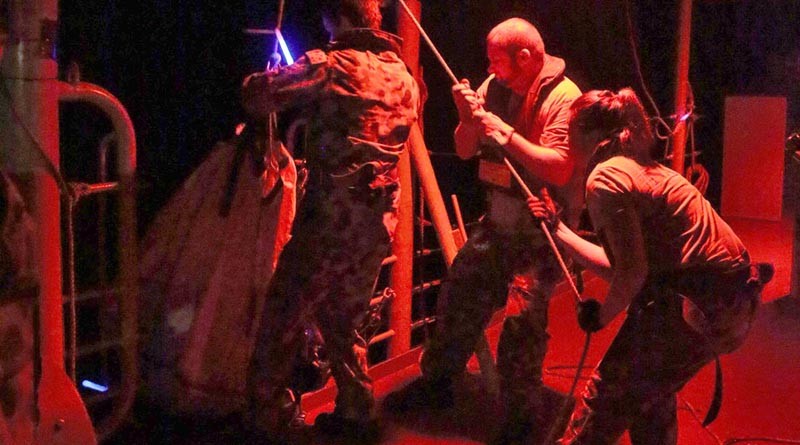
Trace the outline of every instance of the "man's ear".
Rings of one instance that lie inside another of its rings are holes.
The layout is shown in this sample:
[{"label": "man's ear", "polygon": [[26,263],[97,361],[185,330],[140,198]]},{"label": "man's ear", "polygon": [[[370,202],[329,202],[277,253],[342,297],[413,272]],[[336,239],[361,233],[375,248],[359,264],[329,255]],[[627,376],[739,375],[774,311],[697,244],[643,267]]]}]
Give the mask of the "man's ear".
[{"label": "man's ear", "polygon": [[524,64],[530,63],[531,59],[532,59],[530,50],[526,48],[524,48],[516,52],[516,58],[517,64],[522,65],[526,65]]}]

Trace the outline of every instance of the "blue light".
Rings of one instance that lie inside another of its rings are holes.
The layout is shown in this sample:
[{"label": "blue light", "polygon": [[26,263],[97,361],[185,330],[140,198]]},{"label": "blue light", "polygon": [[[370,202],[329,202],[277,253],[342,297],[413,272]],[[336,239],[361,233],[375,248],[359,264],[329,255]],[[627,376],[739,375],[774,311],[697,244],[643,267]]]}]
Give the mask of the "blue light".
[{"label": "blue light", "polygon": [[288,66],[294,63],[294,60],[289,50],[285,40],[282,35],[280,29],[276,28],[275,30],[275,34],[282,52],[287,63]]},{"label": "blue light", "polygon": [[108,387],[103,385],[98,384],[88,380],[83,380],[81,383],[82,386],[86,388],[94,390],[98,392],[104,392],[108,391]]}]

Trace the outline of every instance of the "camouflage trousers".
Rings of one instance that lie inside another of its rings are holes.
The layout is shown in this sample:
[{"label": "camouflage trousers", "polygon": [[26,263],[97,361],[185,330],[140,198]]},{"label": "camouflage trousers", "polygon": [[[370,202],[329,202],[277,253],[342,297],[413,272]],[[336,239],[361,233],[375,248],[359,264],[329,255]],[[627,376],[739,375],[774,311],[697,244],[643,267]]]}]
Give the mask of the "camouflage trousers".
[{"label": "camouflage trousers", "polygon": [[[665,287],[665,282],[650,282],[630,307],[627,317],[595,371],[582,396],[582,403],[575,411],[566,434],[561,443],[586,445],[614,444],[627,429],[633,445],[676,445],[678,437],[676,394],[687,382],[719,353],[729,352],[741,345],[754,318],[760,290],[744,285],[746,277],[734,277],[736,282],[726,285],[714,277],[697,275],[690,280],[693,284],[707,287],[708,292],[728,292],[726,309],[715,313],[709,322],[713,329],[705,330],[689,322],[691,309],[685,300],[674,290]],[[692,289],[678,289],[682,295],[691,295]]]},{"label": "camouflage trousers", "polygon": [[304,324],[310,321],[316,323],[323,338],[338,392],[335,411],[347,419],[360,420],[372,417],[374,404],[371,381],[364,366],[352,349],[356,338],[355,328],[361,324],[367,311],[382,260],[387,256],[396,219],[395,204],[399,193],[396,189],[383,193],[388,189],[360,190],[344,187],[321,191],[310,189],[302,202],[292,230],[292,237],[283,250],[268,290],[253,357],[248,374],[248,394],[251,398],[250,412],[259,429],[278,432],[284,427],[286,389],[291,378],[292,362],[302,337]]},{"label": "camouflage trousers", "polygon": [[532,227],[530,231],[509,233],[496,230],[491,223],[483,221],[458,253],[440,291],[436,330],[424,353],[420,364],[424,378],[433,381],[445,381],[463,372],[476,344],[495,311],[505,305],[510,295],[524,298],[524,307],[518,315],[508,316],[504,323],[497,350],[497,363],[504,404],[518,408],[528,407],[539,399],[538,394],[542,387],[542,367],[549,337],[546,331],[547,323],[548,298],[562,275],[557,262],[542,234]]}]

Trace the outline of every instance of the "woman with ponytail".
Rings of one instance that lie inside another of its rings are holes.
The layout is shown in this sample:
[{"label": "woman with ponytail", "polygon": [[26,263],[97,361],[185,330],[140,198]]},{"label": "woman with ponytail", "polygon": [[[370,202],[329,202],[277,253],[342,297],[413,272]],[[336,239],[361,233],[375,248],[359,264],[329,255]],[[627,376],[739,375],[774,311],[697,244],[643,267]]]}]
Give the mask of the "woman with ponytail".
[{"label": "woman with ponytail", "polygon": [[[688,180],[652,159],[654,140],[647,116],[636,94],[628,88],[615,92],[594,90],[583,95],[572,104],[569,125],[570,148],[591,155],[587,169],[586,203],[600,246],[582,239],[560,222],[547,199],[529,199],[529,208],[535,216],[551,223],[563,249],[582,265],[611,283],[604,302],[589,298],[578,304],[578,323],[585,332],[599,331],[624,310],[626,317],[610,347],[595,370],[562,443],[575,444],[614,444],[627,429],[633,444],[677,444],[676,392],[702,368],[720,354],[731,352],[742,344],[752,322],[763,285],[771,278],[771,266],[752,264],[743,243]],[[715,415],[710,408],[707,423]]]}]

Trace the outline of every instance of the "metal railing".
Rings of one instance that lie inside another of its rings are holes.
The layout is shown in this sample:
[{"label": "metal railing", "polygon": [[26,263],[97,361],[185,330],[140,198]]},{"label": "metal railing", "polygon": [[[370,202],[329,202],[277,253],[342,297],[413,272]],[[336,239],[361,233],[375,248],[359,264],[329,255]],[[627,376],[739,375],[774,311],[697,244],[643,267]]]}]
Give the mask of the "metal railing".
[{"label": "metal railing", "polygon": [[[99,164],[98,183],[70,183],[74,194],[69,206],[67,238],[70,248],[67,272],[70,283],[66,304],[70,310],[70,327],[72,332],[67,343],[72,377],[79,388],[92,417],[98,439],[102,440],[118,429],[125,421],[133,405],[139,381],[137,338],[137,267],[136,254],[138,247],[136,232],[134,177],[136,162],[135,134],[129,116],[120,102],[107,91],[95,85],[82,82],[64,84],[59,100],[63,102],[87,102],[99,108],[111,121],[115,133],[101,140],[98,153]],[[81,201],[90,198],[98,199],[98,213],[96,219],[99,237],[98,244],[98,275],[103,289],[78,290],[74,264],[75,234],[73,223],[74,211]],[[112,288],[107,287],[107,241],[108,195],[113,193],[116,199],[117,216],[113,225],[117,230],[116,266],[117,270]],[[107,375],[116,374],[113,390],[107,385],[87,384],[88,379],[78,379],[78,358],[99,356]],[[99,341],[89,345],[78,346],[78,323],[87,319],[86,315],[78,316],[78,304],[95,308],[98,314],[105,314],[106,318],[91,320],[101,326]],[[107,162],[112,141],[116,147],[114,182],[108,182],[109,175]],[[90,394],[86,388],[106,388],[101,394]],[[95,409],[100,402],[114,401],[102,410]],[[119,329],[111,329],[107,323],[117,324]],[[107,370],[111,366],[118,368],[113,371]]]}]

